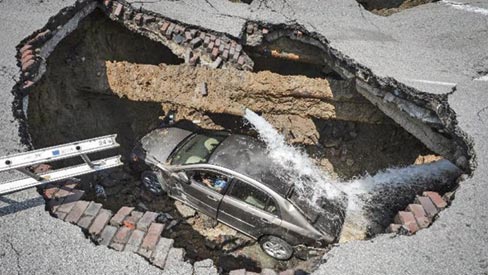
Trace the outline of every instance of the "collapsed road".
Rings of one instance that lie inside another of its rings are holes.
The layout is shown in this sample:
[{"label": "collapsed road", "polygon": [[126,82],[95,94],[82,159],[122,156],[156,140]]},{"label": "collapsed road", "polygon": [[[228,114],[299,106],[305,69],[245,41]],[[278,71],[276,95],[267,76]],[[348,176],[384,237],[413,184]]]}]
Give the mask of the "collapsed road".
[{"label": "collapsed road", "polygon": [[[474,124],[461,121],[460,129],[456,121],[461,118],[465,119],[470,117],[459,114],[466,111],[472,111],[474,115],[477,112],[479,113],[473,117],[479,121],[483,121],[484,113],[481,108],[473,108],[473,110],[465,110],[465,108],[460,110],[458,105],[462,103],[465,98],[459,99],[460,91],[475,91],[481,89],[484,84],[482,81],[476,80],[483,74],[483,63],[476,63],[471,67],[471,61],[462,63],[465,68],[466,76],[459,76],[448,70],[446,70],[439,74],[444,76],[450,75],[452,79],[461,84],[457,85],[455,90],[452,90],[452,86],[446,81],[425,80],[423,78],[434,72],[439,72],[438,68],[445,68],[445,65],[433,62],[428,64],[425,59],[414,58],[410,56],[407,58],[402,55],[394,57],[389,53],[387,48],[381,53],[391,58],[390,62],[395,60],[402,65],[402,71],[398,71],[398,67],[387,67],[391,65],[383,64],[385,67],[381,68],[375,60],[369,60],[367,54],[364,54],[376,47],[368,44],[375,40],[360,40],[368,46],[358,53],[351,53],[351,47],[354,47],[355,43],[343,42],[348,40],[336,39],[341,42],[332,42],[339,43],[337,46],[344,52],[356,60],[356,58],[361,61],[361,65],[374,68],[376,75],[387,75],[392,76],[400,82],[403,82],[411,87],[414,87],[418,90],[409,88],[390,79],[379,79],[363,68],[351,73],[349,66],[355,66],[348,63],[351,60],[337,59],[337,55],[333,54],[326,58],[328,66],[325,71],[326,77],[337,79],[338,77],[344,79],[350,78],[356,74],[356,80],[354,81],[361,95],[374,104],[378,106],[380,110],[400,125],[403,129],[397,126],[388,119],[381,118],[384,115],[379,112],[375,111],[373,113],[379,114],[380,120],[386,123],[378,123],[383,126],[380,127],[379,136],[384,136],[384,134],[393,129],[397,134],[392,135],[392,139],[399,138],[401,136],[408,137],[410,134],[402,132],[405,129],[416,138],[409,138],[417,151],[405,160],[404,154],[400,154],[402,157],[398,159],[396,165],[407,165],[412,164],[416,160],[416,156],[434,153],[450,160],[469,174],[480,175],[475,173],[483,173],[480,167],[483,167],[483,163],[478,153],[478,168],[475,171],[474,152],[477,150],[474,148],[471,138],[474,138],[476,141],[479,134],[483,136],[486,131],[476,125],[476,132],[470,131]],[[101,83],[96,81],[85,82],[89,86],[77,91],[80,93],[72,98],[79,100],[83,92],[91,93],[91,97],[84,101],[82,97],[81,101],[67,101],[65,105],[66,109],[58,107],[52,108],[53,113],[50,113],[49,108],[42,108],[48,105],[49,97],[43,99],[48,101],[43,101],[42,98],[35,98],[50,95],[43,90],[49,91],[51,93],[69,87],[66,83],[70,84],[61,78],[56,81],[56,78],[48,77],[48,74],[52,74],[53,67],[48,65],[44,79],[41,77],[44,75],[45,65],[42,63],[36,63],[38,60],[47,60],[47,63],[53,60],[48,57],[56,43],[53,42],[49,46],[47,51],[41,49],[46,49],[45,47],[40,47],[41,51],[32,56],[40,55],[40,59],[35,58],[34,66],[27,55],[25,55],[25,60],[21,60],[25,68],[21,85],[13,89],[17,96],[20,89],[26,89],[34,94],[29,105],[26,104],[26,100],[24,100],[24,108],[29,108],[30,115],[22,124],[21,132],[23,138],[27,138],[27,144],[32,144],[38,148],[44,146],[42,145],[56,140],[76,139],[77,135],[89,134],[87,133],[88,127],[93,121],[99,121],[99,118],[103,117],[115,117],[117,113],[117,107],[114,106],[111,110],[112,115],[103,116],[100,113],[87,112],[87,109],[79,107],[90,106],[92,104],[98,104],[99,101],[97,95],[92,92],[97,90],[90,86],[92,83]],[[437,232],[442,227],[448,233],[452,224],[450,222],[450,215],[456,215],[455,207],[463,207],[467,204],[477,203],[478,200],[466,200],[466,197],[458,194],[464,194],[459,192],[466,188],[471,191],[474,187],[467,188],[462,181],[460,190],[458,192],[452,206],[442,213],[440,219],[429,230],[422,231],[422,233],[409,238],[397,238],[393,240],[386,240],[383,237],[373,239],[373,242],[380,243],[376,246],[375,243],[352,242],[334,249],[327,255],[328,262],[320,267],[317,273],[326,268],[329,271],[345,272],[350,265],[337,262],[341,260],[330,255],[340,255],[340,253],[346,253],[347,257],[340,257],[341,259],[348,258],[348,262],[352,257],[347,254],[348,249],[357,245],[360,249],[371,250],[369,255],[375,255],[375,258],[389,253],[387,251],[394,248],[397,251],[399,243],[417,242],[417,239],[422,238],[426,246],[428,243],[432,243],[436,238],[443,238],[442,236],[448,236],[444,233],[437,236],[435,233],[430,233],[431,231]],[[114,127],[126,132],[126,129],[131,129],[133,132],[124,134],[126,144],[125,147],[128,148],[138,135],[147,130],[148,127],[151,127],[151,124],[158,123],[158,118],[168,111],[169,102],[164,98],[161,99],[152,98],[150,104],[141,103],[143,105],[137,106],[131,102],[121,102],[119,106],[124,106],[125,110],[129,110],[127,114],[135,114],[137,118],[146,112],[138,112],[137,109],[147,110],[146,108],[151,108],[158,115],[150,117],[149,119],[143,119],[145,125],[128,126],[131,125],[132,121],[138,121],[130,118],[121,122],[117,121],[101,120],[102,123],[98,125],[95,123],[96,128],[94,129],[107,130],[110,129],[103,126]],[[324,158],[319,156],[316,160],[324,166],[337,173],[338,177],[352,177],[365,170],[373,173],[390,166],[392,163],[392,158],[386,158],[383,163],[380,162],[373,165],[373,167],[361,167],[361,165],[368,166],[363,164],[363,162],[356,159],[347,157],[347,149],[348,140],[327,140],[325,148],[337,148],[337,144],[346,144],[346,150],[343,150],[343,145],[339,146],[341,152],[336,163],[328,164],[327,160],[332,159],[330,156]],[[207,121],[202,124],[201,121],[204,121],[205,116],[208,116],[207,112],[216,113],[220,115],[231,115],[233,112],[228,113],[222,110],[210,109],[212,106],[200,108],[200,105],[191,105],[187,101],[180,101],[180,105],[177,115],[181,115],[180,119],[188,119],[200,125],[212,128],[217,126],[216,123]],[[397,14],[400,16],[392,15],[391,19],[382,22],[393,22],[402,19],[407,21],[412,20],[404,16],[413,15],[414,17],[422,13],[422,11],[431,9],[435,11],[442,10],[442,12],[452,12],[449,5],[442,3],[426,5]],[[230,65],[243,70],[252,70],[253,64],[259,72],[259,50],[250,50],[248,55],[243,55],[240,63],[239,56],[236,61],[229,63]],[[311,128],[306,126],[304,130],[295,130],[294,126],[287,130],[292,133],[289,134],[288,140],[293,142],[294,138],[299,137],[295,140],[296,143],[314,145],[320,138],[314,137],[314,134],[308,134],[303,133]],[[330,122],[322,122],[330,126],[330,129],[334,129],[336,132],[347,131],[348,133],[356,133],[348,135],[352,137],[356,135],[361,136],[361,133],[365,132],[356,129],[371,129],[371,126],[356,125],[353,123],[351,128],[346,128],[351,126],[339,127],[341,122],[332,122],[332,125],[329,125]],[[398,273],[405,271],[405,266],[393,264],[392,266],[384,267],[389,264],[386,263],[384,265],[371,265],[369,261],[353,261],[366,270],[373,270],[380,267],[388,269],[389,273],[397,273],[394,268],[398,268]],[[62,121],[65,113],[68,116],[65,119],[69,123],[69,121],[77,121],[78,118],[83,118],[84,115],[89,117],[81,121],[81,125],[86,125],[80,128],[77,124],[76,128],[78,132],[74,131],[74,135],[69,131],[74,129],[65,129],[60,131],[62,127],[54,127],[48,122],[56,121],[57,124],[66,125],[67,123]],[[279,22],[283,14],[288,14],[289,17],[293,13],[294,18],[305,11],[301,6],[292,6],[285,8],[280,13],[274,11],[270,13],[275,15],[270,17]],[[119,4],[114,4],[109,8],[110,16],[121,17],[126,20],[125,15],[132,9],[125,2],[123,6]],[[159,20],[157,15],[152,13],[148,17],[144,10],[139,18],[140,21],[137,19],[137,13],[134,21],[127,21],[127,22],[141,22],[140,24],[144,26],[138,31],[142,33],[145,31],[144,28],[151,30],[151,28],[146,28],[144,24],[151,24],[156,16],[156,21]],[[283,110],[277,110],[277,113],[264,114],[271,117],[277,117],[275,124],[279,129],[280,121],[283,126],[282,118],[279,117],[283,115],[289,116],[287,119],[296,118],[296,113],[291,112],[289,109],[283,113]],[[356,11],[367,12],[356,7],[353,3],[346,7],[343,4],[340,8],[338,4],[329,3],[332,5],[332,9],[342,9],[347,14],[350,12],[351,17],[360,16],[354,12]],[[471,252],[475,255],[468,260],[464,258],[458,260],[459,263],[466,263],[466,261],[475,261],[478,259],[476,255],[483,255],[483,248],[477,250],[478,247],[476,243],[470,243]],[[209,57],[201,56],[201,66],[215,66],[217,58],[213,56],[213,50],[209,53]],[[423,70],[430,73],[424,73],[423,75],[416,75],[414,71],[408,70],[409,66],[412,66],[411,60],[415,60],[416,64],[421,63],[424,65]],[[249,8],[240,6],[228,6],[231,7],[238,7],[244,15],[249,10],[255,9],[260,12],[264,11],[261,8],[259,1],[254,1]],[[470,265],[473,270],[458,269],[458,273],[475,273],[484,268],[482,262]],[[260,29],[259,24],[246,24],[254,27],[246,27],[242,37],[251,37],[256,32],[256,26]],[[175,55],[181,56],[182,59],[186,59],[190,63],[191,57],[185,58],[185,51],[178,51],[176,45],[166,44]],[[167,3],[162,5],[169,5],[168,10],[180,11],[183,10],[186,4],[184,3]],[[231,37],[241,37],[237,29],[234,30],[231,27],[239,25],[228,24],[229,29],[223,31],[230,34]],[[209,79],[204,81],[199,80],[188,86],[187,91],[195,93],[196,84],[211,83]],[[323,29],[323,34],[332,41],[336,40],[333,32],[326,27]],[[90,68],[90,66],[85,67],[76,65],[78,61],[84,62],[82,55],[72,61],[66,60],[64,61],[75,65],[75,68]],[[148,4],[143,7],[151,9],[159,13],[165,14],[165,9],[161,9],[153,4]],[[455,234],[462,234],[461,236],[470,236],[472,233],[468,230],[456,228]],[[290,58],[287,52],[293,52],[292,48],[286,48],[278,55],[272,53],[271,56],[282,56],[285,55]],[[23,250],[11,242],[9,242],[16,255],[21,255]],[[247,43],[249,47],[255,47],[256,38],[258,42],[260,38],[255,36],[253,39],[246,39],[246,41],[252,41]],[[296,33],[295,29],[290,29],[295,37],[303,37],[303,32],[306,30],[298,28],[300,33]],[[476,51],[476,48],[471,47],[473,44],[466,44],[463,48],[465,52]],[[108,103],[106,106],[110,106],[111,103],[120,102],[116,97],[106,97]],[[183,11],[180,20],[194,23],[195,18],[192,19],[187,17]],[[208,85],[208,96],[215,96],[211,93],[216,91],[215,86]],[[473,20],[476,22],[476,16],[469,19],[457,13],[459,20]],[[341,166],[340,163],[346,164],[342,166],[346,167],[348,163],[353,163],[349,166],[355,167],[355,169],[339,169]],[[324,26],[311,19],[306,23],[313,26]],[[216,29],[217,31],[222,31],[222,27],[201,24],[202,26]],[[376,17],[367,14],[362,15],[371,20],[378,20],[378,22],[385,19],[376,19]],[[87,16],[89,9],[83,9],[88,6],[79,5],[78,7],[84,10],[83,16]],[[223,7],[227,5],[240,5],[240,4],[219,4],[218,9],[224,11]],[[416,271],[430,268],[426,266],[415,266]],[[5,76],[14,76],[15,74],[9,74],[9,67],[5,67]],[[383,45],[389,45],[392,42],[382,37]],[[32,135],[31,137],[27,137],[25,131],[27,125]],[[474,226],[472,230],[483,230],[485,226]],[[17,268],[26,267],[24,263],[17,261]],[[441,265],[434,265],[438,271],[447,268]],[[119,92],[124,89],[117,88],[117,86],[111,87],[114,92]],[[95,88],[102,88],[98,90],[107,92],[105,86],[95,86]],[[62,111],[58,115],[61,113],[63,116],[58,116],[60,121],[57,121],[56,110]],[[308,117],[310,119],[320,116],[315,112]],[[275,30],[272,25],[266,25],[266,30]],[[70,118],[68,110],[79,110],[80,113],[72,112]],[[51,30],[55,30],[51,27],[56,26],[56,20],[50,23]],[[466,223],[466,227],[471,228],[473,224],[473,221]],[[9,234],[10,230],[2,228],[2,233]],[[312,103],[314,99],[313,94],[307,94]],[[473,102],[472,106],[480,106],[476,104],[483,104],[483,99],[475,104]],[[194,69],[189,67],[190,71],[199,71],[199,65]],[[59,36],[54,36],[55,39],[47,41],[60,41]],[[395,43],[395,51],[398,50],[398,45],[403,45],[402,43]],[[132,60],[132,63],[141,63],[141,59]],[[369,103],[362,98],[361,104],[367,105]],[[479,182],[474,185],[476,190],[482,184]],[[223,59],[217,67],[222,66],[222,70],[227,69],[222,65]],[[50,83],[51,88],[40,88]],[[371,37],[378,38],[377,34],[370,33]],[[414,257],[411,251],[408,251],[408,257]],[[398,152],[398,149],[402,148],[399,146],[394,148],[394,152]],[[362,254],[353,253],[355,257],[361,257]],[[53,139],[46,138],[48,131]],[[152,56],[148,58],[151,64],[154,60]],[[446,245],[452,245],[452,240],[447,241]],[[202,6],[205,10],[208,6],[202,2]],[[174,63],[182,63],[173,57]],[[20,108],[15,110],[18,111],[23,108],[21,105],[15,105]],[[372,271],[373,273],[383,273],[380,270]],[[389,35],[395,36],[385,30],[381,30]],[[419,91],[430,92],[428,96]],[[331,18],[338,18],[331,14],[331,17],[326,20],[332,20]],[[261,110],[266,111],[270,108],[266,106]],[[483,143],[475,143],[476,146],[483,146]],[[231,16],[222,20],[233,20]],[[373,150],[365,152],[365,156],[371,153]],[[307,10],[307,14],[313,14],[313,11]],[[74,26],[67,24],[65,26],[70,26],[72,32]],[[165,57],[163,63],[170,63]],[[315,70],[309,66],[306,71]],[[471,216],[465,216],[463,219],[471,219]],[[456,265],[458,268],[465,266],[464,264]],[[18,97],[16,104],[19,104],[21,98]],[[262,69],[263,70],[277,70],[273,68]],[[255,89],[248,90],[251,92],[260,91]],[[460,244],[458,247],[465,247],[466,244]],[[438,18],[440,25],[443,17]],[[458,8],[457,12],[466,12]],[[225,46],[222,51],[222,58],[225,51]],[[308,111],[306,107],[300,113]],[[483,243],[483,237],[477,242]],[[452,100],[454,96],[457,100],[454,103]],[[70,12],[63,13],[66,16],[67,13],[69,18]],[[220,55],[220,49],[217,50],[217,55]],[[472,60],[464,56],[465,59],[460,60]],[[81,84],[85,81],[82,79],[79,80]],[[428,251],[431,247],[427,246],[425,248]],[[89,265],[84,268],[91,270]],[[223,12],[231,15],[233,12]],[[35,69],[40,64],[40,70]],[[392,86],[398,89],[390,90]],[[90,120],[90,114],[92,114],[93,120]],[[319,135],[324,135],[324,133],[319,131]],[[12,217],[12,214],[6,215],[6,217]],[[462,237],[462,240],[472,240]],[[134,70],[135,75],[140,71]],[[58,87],[56,85],[60,82],[62,84]],[[403,252],[399,253],[399,256],[404,255]],[[449,254],[450,250],[443,251]],[[357,273],[360,269],[354,268]],[[102,5],[101,10],[106,11]],[[162,106],[157,102],[166,104]],[[471,136],[468,138],[466,131]],[[386,67],[388,73],[384,73]],[[150,85],[146,85],[150,91]],[[22,113],[16,113],[22,117]],[[256,20],[255,22],[261,22],[261,20]],[[348,27],[341,27],[347,30]],[[56,32],[61,35],[63,32]],[[417,39],[424,39],[424,36]],[[96,74],[98,71],[91,71]],[[341,137],[342,134],[335,134]],[[167,272],[174,272],[168,269]],[[75,18],[79,13],[75,13]],[[404,41],[405,45],[410,45]],[[390,128],[388,131],[384,127]],[[369,55],[374,57],[376,54]],[[103,62],[103,64],[112,64]],[[35,70],[29,70],[34,67]],[[331,73],[331,67],[334,73]],[[340,99],[334,102],[340,102]],[[264,104],[257,101],[258,104]],[[191,55],[196,56],[193,52]],[[162,68],[166,68],[164,64]],[[371,83],[375,84],[371,87]],[[267,20],[262,20],[263,23]],[[42,127],[46,132],[43,132]],[[407,247],[402,244],[402,247]],[[114,257],[119,257],[115,254]],[[36,112],[36,105],[38,109]],[[230,126],[223,126],[225,128]],[[238,21],[242,19],[236,19]],[[134,23],[128,23],[130,25]],[[48,53],[48,55],[42,55]],[[55,65],[57,68],[59,65]],[[478,87],[476,90],[474,87]],[[42,111],[43,115],[40,115]],[[319,117],[321,119],[325,117]],[[50,46],[51,50],[48,49]],[[26,73],[28,70],[29,74]],[[341,113],[332,114],[334,115]]]}]

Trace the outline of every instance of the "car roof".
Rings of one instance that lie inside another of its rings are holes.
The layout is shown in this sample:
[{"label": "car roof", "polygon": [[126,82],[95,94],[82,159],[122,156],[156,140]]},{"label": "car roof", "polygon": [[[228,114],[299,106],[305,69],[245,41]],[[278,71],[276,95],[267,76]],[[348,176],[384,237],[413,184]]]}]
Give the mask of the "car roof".
[{"label": "car roof", "polygon": [[282,169],[270,158],[265,144],[257,139],[250,136],[234,134],[232,134],[223,141],[216,149],[213,153],[208,162],[210,164],[226,168],[249,177],[265,185],[282,196],[286,195],[292,185],[288,182],[283,181],[278,175]]}]

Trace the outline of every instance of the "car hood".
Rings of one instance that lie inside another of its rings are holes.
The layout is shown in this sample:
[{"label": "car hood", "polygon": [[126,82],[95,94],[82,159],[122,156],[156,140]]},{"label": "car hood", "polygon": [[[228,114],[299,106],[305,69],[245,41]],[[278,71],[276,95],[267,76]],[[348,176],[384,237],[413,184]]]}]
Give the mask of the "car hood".
[{"label": "car hood", "polygon": [[146,160],[150,159],[151,157],[160,162],[165,163],[170,155],[176,147],[179,144],[189,136],[193,133],[193,132],[178,128],[172,127],[170,128],[163,128],[154,130],[142,138],[140,142],[142,147],[146,154]]}]

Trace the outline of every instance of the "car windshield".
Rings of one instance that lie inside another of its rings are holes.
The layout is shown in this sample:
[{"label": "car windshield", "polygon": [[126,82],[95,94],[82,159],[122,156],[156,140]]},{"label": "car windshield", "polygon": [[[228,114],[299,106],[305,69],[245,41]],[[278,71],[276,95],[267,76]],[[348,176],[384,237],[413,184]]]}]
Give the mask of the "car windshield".
[{"label": "car windshield", "polygon": [[178,147],[176,151],[173,155],[171,162],[172,165],[181,165],[202,163],[206,163],[210,157],[213,152],[228,135],[227,133],[222,132],[220,133],[206,133],[196,134],[192,136],[179,148]]}]

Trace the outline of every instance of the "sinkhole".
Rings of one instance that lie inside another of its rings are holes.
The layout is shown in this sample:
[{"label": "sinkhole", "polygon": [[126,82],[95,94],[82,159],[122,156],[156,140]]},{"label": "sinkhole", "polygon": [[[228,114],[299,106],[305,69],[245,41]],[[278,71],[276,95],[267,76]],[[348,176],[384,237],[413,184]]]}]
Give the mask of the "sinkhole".
[{"label": "sinkhole", "polygon": [[[307,153],[315,164],[338,181],[351,182],[359,178],[380,173],[387,168],[434,163],[444,157],[430,149],[357,91],[355,78],[345,78],[323,60],[328,58],[319,47],[285,36],[267,40],[249,41],[243,49],[254,63],[252,70],[241,70],[231,67],[214,68],[189,65],[167,46],[130,31],[122,25],[109,19],[103,12],[97,9],[81,21],[78,28],[61,41],[47,59],[45,73],[30,91],[26,122],[31,143],[35,149],[110,134],[117,134],[123,158],[127,163],[132,148],[142,136],[166,123],[170,114],[178,125],[187,129],[204,129],[223,130],[260,137],[258,133],[242,116],[243,109],[248,108],[263,116],[292,145]],[[310,273],[321,261],[321,257],[331,247],[305,248],[288,261],[278,261],[264,254],[254,240],[165,196],[156,196],[146,191],[141,184],[139,175],[127,165],[122,168],[83,177],[81,187],[87,192],[84,199],[100,202],[105,208],[116,211],[123,206],[131,206],[142,211],[153,211],[171,216],[174,223],[162,235],[174,239],[175,246],[185,248],[187,259],[191,262],[211,258],[224,274],[234,269],[245,268],[250,271],[260,272],[264,268],[283,270],[296,267]],[[348,239],[366,239],[383,232],[392,221],[395,213],[413,201],[416,192],[406,191],[394,194],[405,197],[400,200],[392,198],[371,213],[384,212],[383,216],[374,219],[374,226],[362,230],[361,238],[351,232]],[[450,177],[450,181],[430,186],[442,193],[453,190],[455,183]],[[374,201],[391,195],[387,189],[368,199]],[[96,186],[103,186],[103,196],[96,192]]]}]

